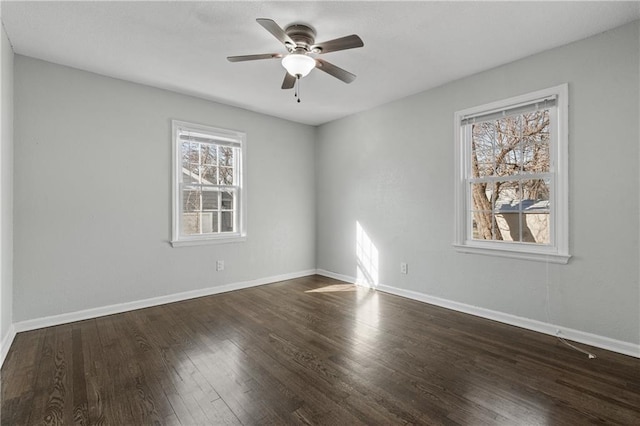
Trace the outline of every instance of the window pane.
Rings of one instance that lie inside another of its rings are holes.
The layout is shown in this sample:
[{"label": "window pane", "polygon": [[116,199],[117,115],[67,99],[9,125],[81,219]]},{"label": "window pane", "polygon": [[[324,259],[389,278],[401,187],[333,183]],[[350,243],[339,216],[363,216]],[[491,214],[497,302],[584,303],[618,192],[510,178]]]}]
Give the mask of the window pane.
[{"label": "window pane", "polygon": [[188,162],[191,163],[197,164],[198,162],[198,153],[199,145],[198,143],[188,142],[183,142],[182,146],[183,148],[183,155],[188,158]]},{"label": "window pane", "polygon": [[216,212],[201,212],[202,228],[202,233],[218,233],[217,227],[218,227],[217,223],[218,213]]},{"label": "window pane", "polygon": [[494,222],[492,211],[472,211],[472,238],[479,240],[493,240],[497,239],[496,226]]},{"label": "window pane", "polygon": [[522,173],[545,173],[550,171],[550,163],[549,142],[540,142],[529,139],[523,140]]},{"label": "window pane", "polygon": [[494,147],[494,126],[492,122],[485,122],[472,125],[472,158],[473,156],[472,173],[472,177],[481,177],[494,175]]},{"label": "window pane", "polygon": [[496,234],[500,236],[495,239],[506,241],[520,241],[520,208],[519,203],[520,185],[520,181],[504,181],[496,183],[497,199],[494,210],[497,229]]},{"label": "window pane", "polygon": [[196,167],[192,164],[193,154],[192,149],[192,145],[188,142],[182,142],[181,145],[181,177],[182,182],[186,183],[190,183],[197,182],[197,176],[193,174],[192,170]]},{"label": "window pane", "polygon": [[195,212],[200,211],[201,195],[201,191],[192,187],[190,188],[185,188],[183,192],[183,210],[187,212]]},{"label": "window pane", "polygon": [[194,173],[192,169],[192,165],[190,164],[186,164],[188,165],[182,167],[181,172],[181,181],[186,184],[197,183],[198,181],[197,169],[195,173]]},{"label": "window pane", "polygon": [[493,240],[497,238],[496,227],[495,221],[493,217],[493,213],[495,202],[495,183],[487,182],[489,183],[477,183],[471,184],[470,191],[472,210],[472,239]]},{"label": "window pane", "polygon": [[181,145],[181,159],[182,167],[187,168],[190,161],[190,146],[189,142],[182,142]]},{"label": "window pane", "polygon": [[508,116],[496,121],[495,133],[496,155],[496,174],[499,176],[512,176],[518,173],[520,168],[520,162],[521,152],[520,148],[521,132],[521,121],[520,116]]},{"label": "window pane", "polygon": [[234,216],[233,212],[229,211],[224,211],[222,212],[221,213],[221,227],[220,232],[233,232],[234,230],[234,223],[233,216]]},{"label": "window pane", "polygon": [[473,183],[470,188],[471,192],[472,210],[485,210],[489,211],[493,210],[493,208],[495,201],[493,198],[494,192],[494,183]]},{"label": "window pane", "polygon": [[195,183],[200,183],[200,179],[201,167],[196,163],[190,163],[189,168],[189,174],[190,178],[189,181]]},{"label": "window pane", "polygon": [[233,166],[234,149],[229,147],[219,147],[219,165],[224,166]]},{"label": "window pane", "polygon": [[203,165],[207,164],[207,155],[208,147],[206,144],[198,143],[198,164]]},{"label": "window pane", "polygon": [[538,244],[542,244],[547,245],[551,243],[550,238],[549,216],[550,217],[549,211],[544,212],[540,211],[538,212],[531,212],[523,215],[524,220],[531,235],[531,242]]},{"label": "window pane", "polygon": [[212,144],[202,143],[200,148],[201,160],[201,164],[210,165],[217,165],[217,146]]},{"label": "window pane", "polygon": [[549,225],[550,203],[549,199],[550,191],[550,180],[545,179],[522,180],[522,195],[523,231],[522,241],[541,244],[550,244],[550,232]]},{"label": "window pane", "polygon": [[218,212],[213,212],[212,215],[212,232],[218,233],[219,232],[219,217],[220,213]]},{"label": "window pane", "polygon": [[234,207],[234,193],[233,193],[229,191],[223,191],[221,194],[222,199],[221,200],[221,209],[226,210],[232,210]]},{"label": "window pane", "polygon": [[182,216],[182,233],[186,235],[190,235],[199,234],[200,224],[200,217],[199,213],[191,213],[185,212]]},{"label": "window pane", "polygon": [[213,166],[202,166],[201,169],[201,179],[202,179],[201,183],[209,185],[213,185],[216,184],[217,167]]},{"label": "window pane", "polygon": [[503,181],[495,183],[496,193],[496,203],[495,207],[498,209],[502,206],[511,204],[514,200],[518,199],[519,195],[520,187],[519,181]]},{"label": "window pane", "polygon": [[202,206],[202,210],[218,210],[218,191],[206,190],[202,192],[203,199]]},{"label": "window pane", "polygon": [[231,167],[222,167],[222,166],[219,168],[220,172],[218,183],[218,184],[223,185],[232,185],[234,184],[233,177],[233,168]]},{"label": "window pane", "polygon": [[197,154],[194,158],[193,148],[193,144],[187,141],[183,141],[181,145],[182,155],[183,162],[186,162],[193,163],[195,158],[197,158]]},{"label": "window pane", "polygon": [[548,210],[549,194],[550,196],[549,189],[550,181],[547,179],[533,179],[529,180],[522,180],[521,185],[522,190],[520,199],[525,200],[530,200],[534,202],[542,201],[546,202],[545,206]]},{"label": "window pane", "polygon": [[540,110],[534,112],[522,115],[522,121],[523,125],[522,132],[522,149],[523,153],[522,160],[522,171],[525,173],[542,173],[550,171],[550,164],[549,145],[550,141],[549,124],[549,110]]}]

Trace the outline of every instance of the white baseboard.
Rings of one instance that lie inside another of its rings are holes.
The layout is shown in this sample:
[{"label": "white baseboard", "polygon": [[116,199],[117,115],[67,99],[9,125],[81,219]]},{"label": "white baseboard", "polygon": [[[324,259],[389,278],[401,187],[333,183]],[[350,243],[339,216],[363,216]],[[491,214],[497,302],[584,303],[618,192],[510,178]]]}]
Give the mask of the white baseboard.
[{"label": "white baseboard", "polygon": [[[462,303],[417,292],[381,284],[374,289],[384,292],[457,311],[531,330],[554,336],[559,329],[562,337],[566,339],[638,358],[640,358],[640,345],[593,334],[586,332],[505,313]],[[364,285],[358,282],[356,278],[324,270],[318,269],[316,274],[359,285]]]},{"label": "white baseboard", "polygon": [[13,324],[11,324],[6,334],[2,338],[0,342],[0,368],[1,368],[8,353],[11,345],[16,335],[16,330]]},{"label": "white baseboard", "polygon": [[319,275],[335,279],[354,284],[358,284],[356,278],[349,276],[321,269],[316,270],[316,272]]},{"label": "white baseboard", "polygon": [[201,289],[178,293],[141,300],[117,304],[67,313],[13,323],[14,333],[47,327],[109,315],[191,299],[206,296],[273,283],[286,280],[312,275],[316,274],[315,270],[302,271],[247,281],[228,284],[220,286]]},{"label": "white baseboard", "polygon": [[[19,322],[12,324],[0,343],[0,368],[7,355],[16,333],[119,313],[175,302],[283,281],[316,274],[359,285],[365,285],[353,277],[320,269],[303,271],[202,289],[90,309]],[[555,336],[558,329],[566,339],[638,358],[640,358],[640,345],[635,344],[564,327],[470,305],[421,293],[385,285],[380,285],[375,288],[380,291],[493,320],[515,326]]]}]

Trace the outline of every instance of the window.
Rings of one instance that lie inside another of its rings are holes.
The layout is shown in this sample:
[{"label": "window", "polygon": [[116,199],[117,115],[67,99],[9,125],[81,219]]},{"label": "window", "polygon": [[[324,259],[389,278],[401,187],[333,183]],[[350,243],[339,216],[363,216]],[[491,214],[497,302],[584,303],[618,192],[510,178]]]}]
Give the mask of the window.
[{"label": "window", "polygon": [[172,121],[173,139],[173,233],[171,242],[173,246],[203,244],[241,240],[245,238],[246,192],[243,186],[243,163],[245,144],[245,134],[238,132],[177,121]]},{"label": "window", "polygon": [[566,84],[560,86],[457,112],[455,116],[456,138],[456,238],[454,245],[459,251],[562,263],[568,263],[568,225],[567,142],[568,89]]}]

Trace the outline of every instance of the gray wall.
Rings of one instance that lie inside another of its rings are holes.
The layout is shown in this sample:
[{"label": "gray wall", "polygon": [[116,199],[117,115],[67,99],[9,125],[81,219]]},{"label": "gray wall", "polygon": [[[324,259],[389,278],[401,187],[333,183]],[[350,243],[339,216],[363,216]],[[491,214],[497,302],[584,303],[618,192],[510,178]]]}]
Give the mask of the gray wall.
[{"label": "gray wall", "polygon": [[[378,250],[380,283],[629,342],[640,342],[639,228],[639,30],[637,22],[592,38],[555,49],[353,116],[314,128],[182,95],[79,71],[22,56],[15,56],[14,286],[14,322],[317,268],[355,277],[356,273],[356,222],[360,223]],[[453,113],[457,110],[563,83],[570,83],[570,235],[573,258],[567,266],[456,253],[453,249]],[[173,118],[248,132],[248,240],[244,243],[178,248],[170,248],[170,122]],[[11,104],[4,85],[12,79],[3,55],[2,211],[2,334],[9,327],[11,286],[10,237],[10,171],[5,153],[12,147],[5,135],[6,103]],[[216,259],[226,260],[226,271],[214,272]],[[399,274],[399,262],[409,262],[409,275]],[[548,288],[551,304],[545,303]]]},{"label": "gray wall", "polygon": [[[382,284],[629,342],[640,343],[639,247],[639,176],[639,26],[636,22],[594,37],[551,50],[319,127],[316,148],[317,209],[317,268],[352,277],[356,275],[356,220],[360,223],[379,252],[379,277]],[[458,253],[453,249],[454,111],[564,83],[569,82],[570,122],[570,246],[573,257],[568,266]],[[399,262],[409,262],[409,275],[400,275]],[[546,308],[547,286],[550,294],[549,314]]]},{"label": "gray wall", "polygon": [[[15,236],[14,322],[86,309],[308,270],[315,268],[314,142],[315,128],[162,90],[109,78],[17,55],[15,59]],[[247,132],[248,238],[246,242],[206,246],[171,248],[168,243],[171,231],[171,118]],[[215,262],[225,260],[225,271],[215,272]]]},{"label": "gray wall", "polygon": [[[13,190],[13,76],[14,54],[4,29],[1,26],[1,35],[0,64],[1,72],[0,95],[0,222],[0,342],[4,339],[8,332],[12,322],[12,315],[13,298],[12,294],[13,230],[13,201],[12,196]],[[9,348],[0,348],[5,350]]]}]

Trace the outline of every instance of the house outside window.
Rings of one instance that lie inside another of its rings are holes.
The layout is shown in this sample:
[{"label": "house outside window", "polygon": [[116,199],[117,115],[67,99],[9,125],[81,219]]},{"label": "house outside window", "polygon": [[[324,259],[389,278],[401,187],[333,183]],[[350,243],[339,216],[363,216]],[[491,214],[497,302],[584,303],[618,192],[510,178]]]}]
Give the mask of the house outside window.
[{"label": "house outside window", "polygon": [[172,124],[173,140],[173,225],[172,246],[205,244],[238,241],[243,240],[246,236],[245,226],[246,208],[246,191],[244,187],[243,162],[245,154],[245,133],[173,120]]},{"label": "house outside window", "polygon": [[470,253],[490,254],[522,259],[539,260],[557,263],[567,263],[570,256],[568,252],[568,181],[567,141],[568,89],[567,84],[460,111],[455,113],[456,151],[456,207],[455,246],[457,250]]}]

